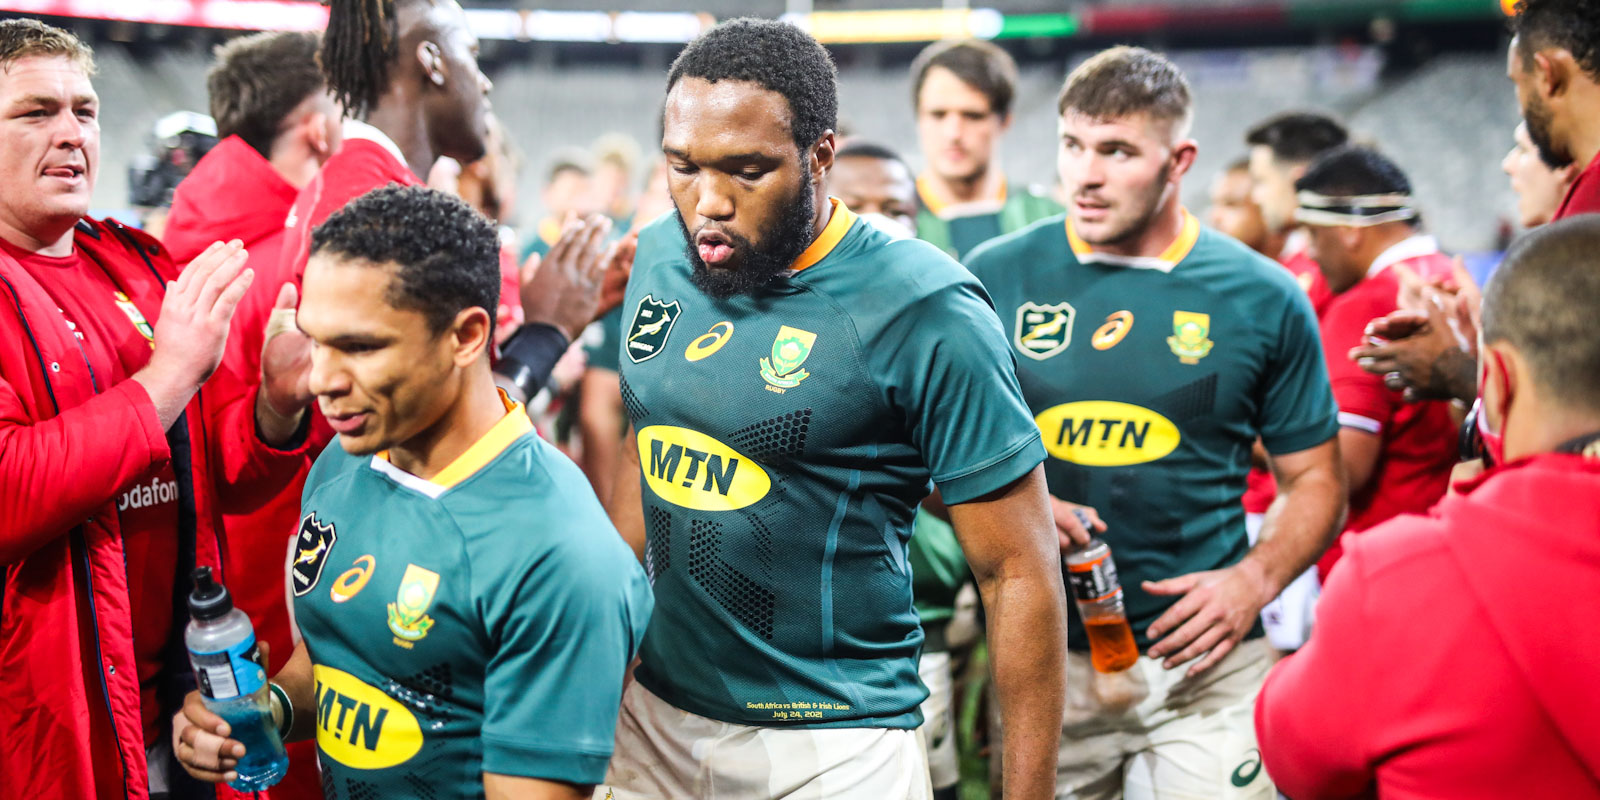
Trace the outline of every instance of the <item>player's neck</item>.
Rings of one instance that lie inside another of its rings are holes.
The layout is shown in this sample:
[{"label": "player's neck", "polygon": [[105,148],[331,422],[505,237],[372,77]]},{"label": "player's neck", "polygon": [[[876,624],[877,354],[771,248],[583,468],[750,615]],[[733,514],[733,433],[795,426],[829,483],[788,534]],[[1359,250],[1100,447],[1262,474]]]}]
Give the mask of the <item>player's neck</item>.
[{"label": "player's neck", "polygon": [[70,221],[58,232],[53,225],[51,230],[39,232],[30,232],[0,214],[0,237],[10,244],[22,250],[43,256],[54,257],[66,257],[72,254],[74,243],[74,228],[77,220]]},{"label": "player's neck", "polygon": [[924,174],[924,185],[933,196],[931,199],[941,206],[952,206],[989,200],[999,195],[1004,181],[1003,176],[992,160],[989,165],[975,175],[964,177],[953,177],[941,175],[930,171]]},{"label": "player's neck", "polygon": [[[1594,114],[1584,114],[1575,118],[1572,123],[1574,129],[1571,138],[1571,152],[1576,167],[1579,172],[1586,170],[1600,152],[1600,121]],[[1591,85],[1596,100],[1600,102],[1600,87]]]},{"label": "player's neck", "polygon": [[433,478],[479,441],[508,413],[485,365],[483,369],[474,368],[464,377],[461,391],[456,400],[434,426],[408,441],[390,449],[389,458],[394,466],[425,480]]},{"label": "player's neck", "polygon": [[268,162],[273,169],[284,181],[297,190],[305,187],[315,177],[322,164],[303,143],[286,136],[274,142]]},{"label": "player's neck", "polygon": [[368,113],[364,121],[380,130],[392,140],[404,156],[408,166],[418,179],[425,181],[438,156],[428,139],[426,122],[422,105],[392,87]]},{"label": "player's neck", "polygon": [[1600,415],[1570,408],[1563,404],[1546,401],[1543,397],[1530,396],[1518,401],[1531,406],[1524,414],[1520,408],[1519,413],[1507,423],[1503,431],[1505,438],[1505,456],[1508,461],[1541,453],[1551,452],[1574,439],[1600,431]]}]

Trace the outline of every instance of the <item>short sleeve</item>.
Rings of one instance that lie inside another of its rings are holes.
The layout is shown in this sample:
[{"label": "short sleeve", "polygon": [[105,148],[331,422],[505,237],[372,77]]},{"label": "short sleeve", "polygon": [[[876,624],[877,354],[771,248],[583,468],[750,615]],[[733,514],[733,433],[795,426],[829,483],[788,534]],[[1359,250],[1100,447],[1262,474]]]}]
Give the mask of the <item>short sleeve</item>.
[{"label": "short sleeve", "polygon": [[1308,299],[1301,292],[1288,292],[1275,337],[1268,345],[1269,358],[1261,373],[1263,388],[1256,424],[1263,444],[1269,453],[1280,454],[1301,451],[1322,443],[1338,434],[1337,410],[1332,393],[1316,320]]},{"label": "short sleeve", "polygon": [[965,503],[1012,483],[1039,465],[1045,456],[1038,429],[1024,401],[1015,373],[1015,362],[989,298],[975,280],[969,276],[927,292],[896,312],[866,354],[869,367],[878,380],[890,407],[901,414],[946,503]]},{"label": "short sleeve", "polygon": [[1364,371],[1348,357],[1349,350],[1362,344],[1366,327],[1372,320],[1383,316],[1394,309],[1394,302],[1382,303],[1379,293],[1365,293],[1361,296],[1349,298],[1353,302],[1337,302],[1327,312],[1321,323],[1324,356],[1328,365],[1332,391],[1338,407],[1339,425],[1378,435],[1390,424],[1398,403],[1398,393],[1393,392],[1384,385],[1382,376]]},{"label": "short sleeve", "polygon": [[651,593],[641,568],[630,556],[625,562],[608,548],[593,550],[595,530],[581,534],[588,541],[551,552],[535,566],[507,567],[503,578],[481,599],[490,654],[484,678],[483,772],[583,784],[602,782],[610,759],[626,669],[636,652],[652,609]]}]

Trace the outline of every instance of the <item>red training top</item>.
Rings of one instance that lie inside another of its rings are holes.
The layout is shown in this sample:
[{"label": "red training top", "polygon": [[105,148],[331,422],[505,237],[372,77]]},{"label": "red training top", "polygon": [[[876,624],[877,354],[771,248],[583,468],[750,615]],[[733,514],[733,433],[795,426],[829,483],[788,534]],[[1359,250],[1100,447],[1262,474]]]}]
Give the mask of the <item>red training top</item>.
[{"label": "red training top", "polygon": [[1552,221],[1580,214],[1600,212],[1600,153],[1597,153],[1585,169],[1575,179],[1553,216]]},{"label": "red training top", "polygon": [[1280,791],[1299,800],[1382,796],[1386,800],[1524,798],[1600,799],[1600,695],[1592,685],[1600,670],[1600,627],[1593,624],[1600,581],[1600,461],[1575,455],[1543,454],[1491,470],[1442,500],[1429,516],[1401,515],[1348,542],[1343,564],[1321,593],[1316,627],[1307,646],[1277,664],[1268,675],[1255,706],[1256,731],[1265,766]]}]

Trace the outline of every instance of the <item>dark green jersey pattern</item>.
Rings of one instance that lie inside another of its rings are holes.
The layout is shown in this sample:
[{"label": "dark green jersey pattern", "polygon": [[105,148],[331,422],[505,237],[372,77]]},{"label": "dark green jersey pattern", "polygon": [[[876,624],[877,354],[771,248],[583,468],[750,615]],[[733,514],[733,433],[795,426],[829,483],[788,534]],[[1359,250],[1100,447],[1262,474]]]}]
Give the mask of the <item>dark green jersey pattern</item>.
[{"label": "dark green jersey pattern", "polygon": [[627,295],[621,360],[622,394],[638,437],[647,543],[646,559],[659,608],[642,647],[638,681],[674,706],[709,718],[749,725],[831,727],[915,727],[924,696],[915,661],[922,639],[913,605],[906,547],[915,508],[936,481],[948,502],[964,502],[1009,484],[1038,465],[1044,454],[1016,384],[1011,356],[988,298],[968,271],[924,242],[891,238],[837,205],[830,225],[796,265],[811,264],[778,289],[717,301],[693,288],[683,235],[670,215],[644,229]]},{"label": "dark green jersey pattern", "polygon": [[[1146,628],[1177,599],[1143,593],[1139,583],[1232,565],[1248,550],[1241,500],[1253,442],[1259,434],[1269,452],[1288,453],[1318,445],[1337,434],[1336,414],[1311,306],[1286,270],[1187,216],[1185,234],[1162,259],[1141,259],[1131,266],[1097,254],[1079,257],[1070,245],[1062,215],[981,247],[967,261],[992,294],[1017,358],[1020,383],[1049,451],[1045,470],[1053,496],[1095,507],[1109,527],[1103,537],[1113,550],[1137,644],[1147,648]],[[1070,646],[1088,647],[1074,609]]]},{"label": "dark green jersey pattern", "polygon": [[336,441],[321,454],[306,484],[293,581],[296,618],[315,666],[319,749],[328,798],[482,798],[482,772],[584,783],[602,781],[610,758],[625,669],[643,636],[653,602],[637,560],[611,525],[575,464],[532,433],[520,406],[467,454],[486,462],[448,487],[404,473],[378,458],[349,456]]}]

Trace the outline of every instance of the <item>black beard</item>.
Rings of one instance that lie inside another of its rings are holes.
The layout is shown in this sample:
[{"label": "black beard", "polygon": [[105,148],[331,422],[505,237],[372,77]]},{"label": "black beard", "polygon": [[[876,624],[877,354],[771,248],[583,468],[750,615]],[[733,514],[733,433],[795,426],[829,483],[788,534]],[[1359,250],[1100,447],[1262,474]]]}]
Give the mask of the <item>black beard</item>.
[{"label": "black beard", "polygon": [[713,269],[699,256],[697,247],[680,214],[675,215],[686,242],[686,254],[692,266],[691,284],[713,299],[724,300],[741,294],[754,295],[781,282],[795,260],[812,243],[815,214],[815,199],[811,184],[804,183],[791,201],[784,204],[782,213],[767,230],[761,231],[761,240],[768,244],[763,248],[757,248],[747,239],[730,231],[722,231],[731,241],[736,252],[742,254],[743,262],[735,269]]},{"label": "black beard", "polygon": [[1535,96],[1523,109],[1523,116],[1530,139],[1534,144],[1542,162],[1552,169],[1558,169],[1570,165],[1573,161],[1571,154],[1562,152],[1555,147],[1550,130],[1553,120],[1552,112]]}]

